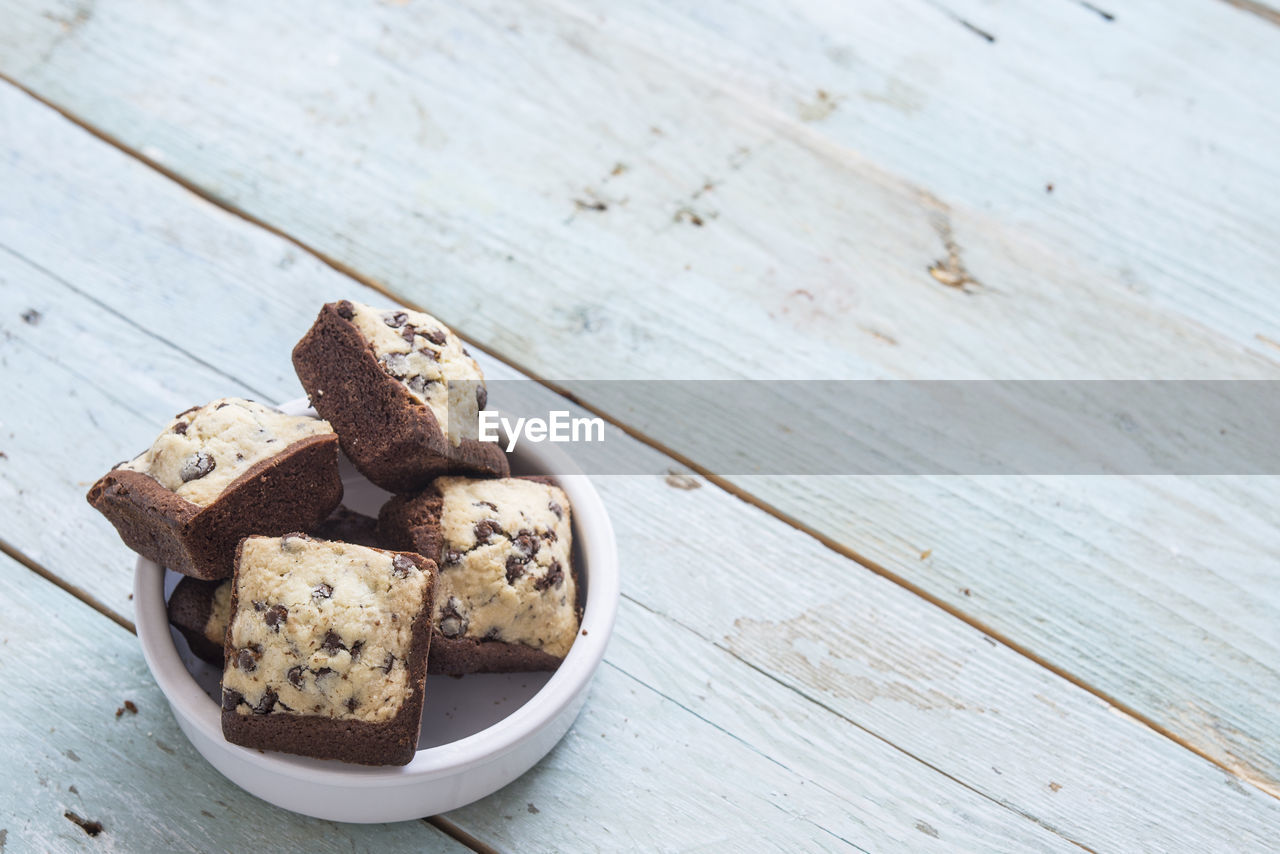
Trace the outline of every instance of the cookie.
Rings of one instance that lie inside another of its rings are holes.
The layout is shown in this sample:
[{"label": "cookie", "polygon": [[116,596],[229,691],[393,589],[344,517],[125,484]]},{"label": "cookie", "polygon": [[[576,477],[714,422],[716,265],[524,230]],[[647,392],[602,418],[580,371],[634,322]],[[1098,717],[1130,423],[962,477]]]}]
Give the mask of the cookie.
[{"label": "cookie", "polygon": [[403,765],[415,755],[423,704],[432,607],[437,575],[435,564],[420,555],[385,551],[352,544],[314,539],[302,533],[279,537],[248,537],[238,550],[224,653],[222,729],[228,741],[245,746],[370,765]]},{"label": "cookie", "polygon": [[378,528],[391,545],[430,557],[440,568],[434,617],[434,635],[428,669],[433,674],[551,670],[557,668],[573,643],[579,627],[578,580],[572,564],[571,508],[564,492],[545,478],[474,479],[443,476],[417,496],[395,496],[381,509]]},{"label": "cookie", "polygon": [[145,453],[119,465],[94,484],[86,498],[111,521],[126,544],[141,555],[184,575],[210,580],[230,577],[238,540],[250,534],[278,535],[293,530],[308,530],[323,521],[342,499],[342,485],[338,467],[338,439],[328,422],[305,416],[290,416],[250,401],[227,397],[179,414]]},{"label": "cookie", "polygon": [[395,493],[418,491],[435,476],[450,472],[503,477],[509,472],[506,456],[498,444],[478,441],[478,411],[487,403],[483,374],[455,334],[432,316],[403,309],[383,311],[345,300],[323,306],[314,324],[292,351],[295,370],[317,412],[333,424],[347,458],[373,483]]}]

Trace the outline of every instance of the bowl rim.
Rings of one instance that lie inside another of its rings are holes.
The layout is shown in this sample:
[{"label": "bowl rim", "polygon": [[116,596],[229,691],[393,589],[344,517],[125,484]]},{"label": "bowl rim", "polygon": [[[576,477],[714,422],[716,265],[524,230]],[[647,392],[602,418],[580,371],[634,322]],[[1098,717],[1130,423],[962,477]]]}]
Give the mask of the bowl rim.
[{"label": "bowl rim", "polygon": [[489,762],[514,750],[559,716],[588,686],[602,659],[614,625],[621,592],[616,540],[604,503],[591,482],[560,448],[523,442],[515,454],[527,468],[542,471],[575,473],[553,475],[570,500],[575,519],[575,530],[586,565],[587,591],[578,637],[558,669],[535,695],[497,723],[462,739],[417,751],[415,757],[405,766],[364,766],[247,748],[227,742],[222,735],[220,706],[205,693],[180,658],[168,621],[163,568],[151,560],[139,556],[135,570],[134,599],[137,632],[147,666],[174,711],[209,741],[262,771],[309,782],[336,785],[391,786],[452,775]]}]

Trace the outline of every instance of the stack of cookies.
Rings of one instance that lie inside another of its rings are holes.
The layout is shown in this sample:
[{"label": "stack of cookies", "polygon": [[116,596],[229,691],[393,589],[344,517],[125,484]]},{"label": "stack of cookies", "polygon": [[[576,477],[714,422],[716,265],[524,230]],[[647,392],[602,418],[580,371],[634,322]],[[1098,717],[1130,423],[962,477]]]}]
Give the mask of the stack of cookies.
[{"label": "stack of cookies", "polygon": [[[113,523],[125,543],[140,554],[186,576],[169,597],[169,617],[195,655],[222,666],[223,733],[231,743],[372,765],[409,763],[416,751],[427,674],[554,670],[568,653],[579,627],[578,584],[572,561],[571,509],[565,493],[547,478],[512,478],[501,445],[477,441],[477,414],[487,403],[483,374],[452,331],[430,315],[401,309],[382,311],[345,300],[327,305],[293,352],[294,367],[319,417],[289,416],[251,401],[225,398],[180,413],[144,453],[115,467],[92,487],[87,499]],[[369,481],[393,493],[376,519],[343,508],[338,449]]]}]

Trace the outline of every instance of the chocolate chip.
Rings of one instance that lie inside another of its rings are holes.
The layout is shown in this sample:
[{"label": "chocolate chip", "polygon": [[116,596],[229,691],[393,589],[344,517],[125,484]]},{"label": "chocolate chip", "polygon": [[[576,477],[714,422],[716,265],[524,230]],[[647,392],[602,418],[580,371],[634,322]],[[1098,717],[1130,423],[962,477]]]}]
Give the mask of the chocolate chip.
[{"label": "chocolate chip", "polygon": [[189,414],[199,411],[203,407],[199,406],[193,406],[176,415],[174,419],[179,419],[184,417]]},{"label": "chocolate chip", "polygon": [[393,667],[396,660],[394,654],[388,653],[383,665],[381,669],[384,674],[389,674]]},{"label": "chocolate chip", "polygon": [[265,603],[261,601],[255,600],[251,603],[255,611],[260,612],[264,611],[267,607]]},{"label": "chocolate chip", "polygon": [[550,542],[556,542],[558,539],[558,535],[554,529],[548,528],[540,536]]},{"label": "chocolate chip", "polygon": [[475,502],[475,506],[486,506],[496,512],[498,511],[498,507],[495,503],[488,501],[479,501]]},{"label": "chocolate chip", "polygon": [[564,511],[562,506],[555,500],[551,500],[548,504],[548,508],[557,518],[562,520],[564,516]]},{"label": "chocolate chip", "polygon": [[446,565],[456,565],[461,562],[463,555],[462,553],[456,550],[448,550],[444,555]]},{"label": "chocolate chip", "polygon": [[407,385],[410,390],[421,396],[425,396],[428,386],[434,384],[436,380],[430,380],[420,375],[415,375],[408,380]]},{"label": "chocolate chip", "polygon": [[313,601],[317,603],[321,600],[331,598],[334,589],[326,583],[322,583],[313,590],[312,596]]},{"label": "chocolate chip", "polygon": [[186,422],[177,422],[172,429],[173,434],[185,435],[190,425]]},{"label": "chocolate chip", "polygon": [[398,379],[404,379],[409,376],[410,368],[406,354],[400,353],[389,353],[381,357],[380,361],[387,373]]},{"label": "chocolate chip", "polygon": [[214,470],[216,464],[212,456],[203,449],[188,457],[183,464],[179,473],[181,479],[184,483],[204,477]]},{"label": "chocolate chip", "polygon": [[354,308],[351,302],[347,300],[342,300],[336,303],[335,309],[339,316],[349,320],[353,318],[354,314]]},{"label": "chocolate chip", "polygon": [[406,314],[402,310],[397,312],[384,314],[383,318],[386,325],[392,328],[398,328],[404,325],[408,319]]},{"label": "chocolate chip", "polygon": [[222,708],[229,711],[234,710],[244,699],[242,694],[236,691],[224,688],[223,693],[223,697]]},{"label": "chocolate chip", "polygon": [[521,551],[530,556],[535,556],[541,543],[533,532],[527,529],[522,529],[517,535],[513,542],[514,546]]},{"label": "chocolate chip", "polygon": [[300,665],[296,665],[287,672],[287,679],[297,690],[302,690],[304,686],[305,672],[305,668]]},{"label": "chocolate chip", "polygon": [[283,551],[294,551],[304,542],[310,539],[307,535],[301,532],[292,532],[282,535],[280,544]]},{"label": "chocolate chip", "polygon": [[412,344],[416,334],[416,330],[414,326],[407,323],[401,331],[401,335],[407,343]]},{"label": "chocolate chip", "polygon": [[505,565],[506,569],[506,579],[509,584],[513,584],[525,573],[526,569],[525,564],[529,561],[529,557],[514,554],[508,557]]},{"label": "chocolate chip", "polygon": [[285,606],[277,604],[266,611],[264,616],[264,620],[267,626],[278,632],[280,624],[287,622],[288,618],[288,610]]},{"label": "chocolate chip", "polygon": [[494,626],[487,630],[483,637],[484,640],[498,640],[500,637],[500,631],[498,627]]},{"label": "chocolate chip", "polygon": [[256,670],[258,662],[261,657],[261,651],[252,647],[244,647],[237,654],[236,665],[239,669],[245,672],[252,672]]},{"label": "chocolate chip", "polygon": [[132,714],[138,714],[138,709],[135,703],[131,700],[126,699],[123,704],[125,709]]},{"label": "chocolate chip", "polygon": [[553,586],[559,586],[563,580],[563,570],[559,560],[553,560],[546,574],[535,582],[535,588],[540,591],[545,590]]},{"label": "chocolate chip", "polygon": [[483,520],[475,525],[474,531],[477,544],[487,543],[492,536],[501,532],[501,526],[496,521],[490,520]]},{"label": "chocolate chip", "polygon": [[336,672],[336,671],[326,666],[327,667],[321,667],[313,672],[318,679]]},{"label": "chocolate chip", "polygon": [[446,342],[446,335],[444,331],[440,329],[436,329],[423,333],[420,333],[432,343],[438,346],[443,346]]},{"label": "chocolate chip", "polygon": [[350,712],[354,713],[358,706],[358,704],[355,698],[351,696],[346,702],[346,707]]},{"label": "chocolate chip", "polygon": [[440,629],[443,636],[452,638],[462,635],[466,630],[468,620],[460,613],[458,600],[454,597],[450,597],[441,612]]},{"label": "chocolate chip", "polygon": [[267,688],[262,697],[258,705],[253,708],[254,714],[264,715],[270,713],[275,706],[278,700],[278,696],[273,689]]},{"label": "chocolate chip", "polygon": [[416,564],[408,556],[401,554],[397,554],[392,561],[392,568],[391,572],[393,576],[399,579],[406,578],[412,570],[416,568]]},{"label": "chocolate chip", "polygon": [[24,322],[30,325],[34,325],[38,324],[42,316],[41,312],[34,308],[30,308],[20,315]]},{"label": "chocolate chip", "polygon": [[359,660],[366,642],[362,640],[358,640],[353,643],[350,649],[350,654],[353,660]]},{"label": "chocolate chip", "polygon": [[326,632],[321,648],[331,655],[335,655],[339,650],[346,650],[347,648],[342,642],[340,636],[331,629]]},{"label": "chocolate chip", "polygon": [[421,347],[416,350],[419,354],[434,361],[439,361],[440,353],[428,347]]},{"label": "chocolate chip", "polygon": [[482,385],[477,385],[475,395],[477,403],[477,408],[481,410],[485,409],[487,402],[487,389]]}]

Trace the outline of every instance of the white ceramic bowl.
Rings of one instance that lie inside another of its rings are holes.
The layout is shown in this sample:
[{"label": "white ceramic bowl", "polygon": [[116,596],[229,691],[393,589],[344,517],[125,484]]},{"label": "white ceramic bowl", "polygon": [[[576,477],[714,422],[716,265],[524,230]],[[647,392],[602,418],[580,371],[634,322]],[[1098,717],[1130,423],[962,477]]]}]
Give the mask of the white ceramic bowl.
[{"label": "white ceramic bowl", "polygon": [[[581,708],[612,631],[620,593],[615,535],[600,497],[585,475],[565,473],[578,471],[558,448],[525,442],[510,456],[513,474],[553,474],[572,502],[575,564],[586,593],[581,631],[561,666],[552,674],[476,674],[457,679],[429,676],[419,749],[411,763],[401,767],[366,767],[244,748],[227,742],[222,736],[216,669],[194,658],[166,618],[166,596],[179,577],[146,559],[138,559],[134,586],[135,618],[144,657],[184,733],[204,758],[238,786],[277,806],[323,819],[366,823],[405,820],[434,815],[471,803],[510,783],[538,762],[567,732]],[[373,515],[387,494],[368,483],[344,461],[344,505]],[[281,406],[288,412],[307,412],[305,400]]]}]

